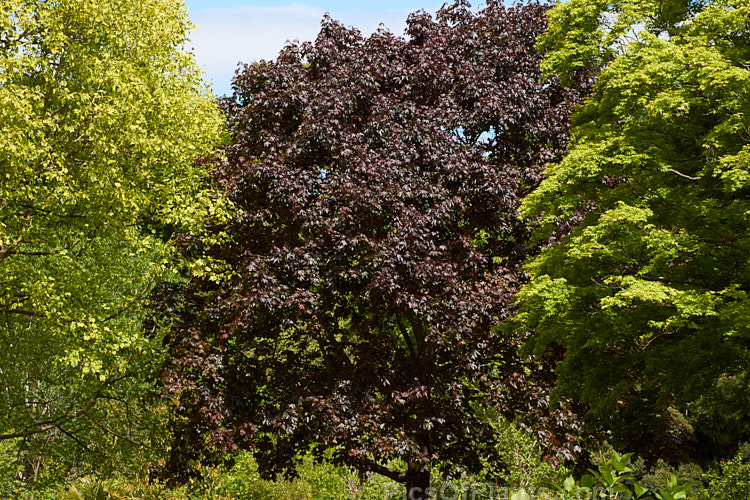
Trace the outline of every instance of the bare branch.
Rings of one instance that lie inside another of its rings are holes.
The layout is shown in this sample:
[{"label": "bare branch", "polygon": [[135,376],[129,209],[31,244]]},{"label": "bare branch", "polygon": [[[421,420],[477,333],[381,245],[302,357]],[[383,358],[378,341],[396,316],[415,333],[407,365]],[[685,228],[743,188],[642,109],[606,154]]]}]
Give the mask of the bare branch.
[{"label": "bare branch", "polygon": [[680,172],[672,168],[669,168],[665,171],[673,173],[677,175],[686,179],[695,181],[700,180],[703,178],[701,177],[694,177]]}]

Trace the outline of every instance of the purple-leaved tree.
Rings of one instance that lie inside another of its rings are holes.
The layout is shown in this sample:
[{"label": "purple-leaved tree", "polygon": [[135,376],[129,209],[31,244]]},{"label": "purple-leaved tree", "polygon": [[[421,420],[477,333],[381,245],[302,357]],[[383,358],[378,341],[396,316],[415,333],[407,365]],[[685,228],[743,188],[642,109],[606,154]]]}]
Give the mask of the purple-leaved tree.
[{"label": "purple-leaved tree", "polygon": [[[182,292],[183,307],[174,319],[170,360],[163,374],[165,386],[180,398],[173,453],[167,468],[185,474],[192,460],[252,448],[263,473],[271,474],[291,468],[299,451],[328,452],[335,462],[404,482],[412,498],[426,498],[432,464],[440,462],[443,470],[478,470],[491,454],[492,428],[484,412],[502,400],[507,376],[517,367],[516,342],[492,328],[512,312],[512,298],[520,280],[519,264],[527,252],[525,224],[515,215],[521,197],[537,184],[546,164],[560,159],[567,145],[570,110],[578,95],[541,76],[535,38],[545,27],[545,6],[533,3],[508,8],[493,0],[476,12],[464,1],[442,8],[434,19],[423,11],[409,17],[406,38],[382,30],[367,38],[326,17],[314,43],[290,44],[275,61],[244,66],[233,81],[234,94],[223,102],[229,135],[215,179],[239,209],[234,221],[211,230],[228,234],[232,240],[200,250],[227,263],[232,273],[223,283],[193,278]],[[408,464],[403,471],[388,468],[395,457]],[[183,241],[186,251],[197,251],[195,242]]]}]

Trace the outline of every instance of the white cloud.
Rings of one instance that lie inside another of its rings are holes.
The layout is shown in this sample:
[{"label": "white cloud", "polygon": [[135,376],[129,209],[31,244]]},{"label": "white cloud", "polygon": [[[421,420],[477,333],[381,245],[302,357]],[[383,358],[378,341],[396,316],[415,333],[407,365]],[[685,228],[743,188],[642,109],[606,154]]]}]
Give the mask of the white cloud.
[{"label": "white cloud", "polygon": [[[190,11],[191,21],[197,26],[191,37],[198,63],[205,72],[208,80],[213,82],[214,90],[218,96],[230,92],[230,82],[239,61],[247,63],[263,59],[275,59],[279,52],[288,41],[299,40],[314,40],[320,28],[320,23],[325,13],[322,9],[300,4],[282,7],[241,7],[233,9],[203,9]],[[331,17],[342,22],[347,26],[354,26],[367,35],[377,30],[381,23],[398,35],[402,35],[409,11],[392,10],[383,12],[372,12],[354,11],[343,13],[331,12]]]}]

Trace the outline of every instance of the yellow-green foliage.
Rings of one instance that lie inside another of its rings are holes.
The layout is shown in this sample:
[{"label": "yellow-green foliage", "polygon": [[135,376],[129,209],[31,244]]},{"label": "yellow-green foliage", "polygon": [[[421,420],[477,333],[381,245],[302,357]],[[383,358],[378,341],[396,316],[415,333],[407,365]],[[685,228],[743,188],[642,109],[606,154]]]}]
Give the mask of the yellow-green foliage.
[{"label": "yellow-green foliage", "polygon": [[326,500],[383,500],[388,491],[400,491],[399,485],[381,476],[374,476],[369,479],[363,479],[344,467],[338,467],[326,462],[316,463],[311,455],[304,457],[298,469],[298,477],[292,478],[279,477],[274,481],[262,479],[258,472],[257,465],[251,454],[243,453],[238,456],[234,467],[216,478],[212,486],[214,493],[226,498],[249,500],[305,499]]},{"label": "yellow-green foliage", "polygon": [[574,227],[567,237],[554,236],[556,241],[528,264],[530,283],[521,289],[517,327],[536,331],[531,343],[538,353],[554,341],[567,350],[558,372],[561,391],[589,402],[593,413],[605,418],[623,407],[626,395],[652,394],[648,404],[664,412],[671,403],[681,409],[725,374],[740,370],[747,363],[750,314],[747,284],[750,280],[749,182],[750,120],[750,2],[717,0],[702,2],[631,0],[613,3],[596,0],[573,0],[560,3],[549,13],[550,28],[539,43],[547,53],[546,69],[568,75],[585,69],[599,74],[592,96],[575,114],[571,149],[560,163],[550,166],[540,187],[526,199],[520,211],[539,222],[535,238],[542,243],[569,220]]},{"label": "yellow-green foliage", "polygon": [[742,498],[750,498],[750,463],[747,458],[739,455],[722,463],[720,470],[712,476],[706,498],[713,500],[734,500]]},{"label": "yellow-green foliage", "polygon": [[[183,2],[172,0],[5,0],[0,3],[0,367],[0,435],[24,435],[57,428],[76,421],[99,421],[98,431],[121,443],[131,437],[126,433],[116,439],[111,417],[133,413],[124,401],[141,395],[143,388],[124,390],[158,354],[160,344],[142,335],[142,306],[153,283],[170,270],[172,255],[167,239],[172,229],[197,227],[209,217],[219,217],[228,209],[206,182],[206,169],[195,160],[212,152],[221,135],[221,117],[191,54],[184,49],[190,27]],[[64,441],[65,436],[47,434],[45,443]]]}]

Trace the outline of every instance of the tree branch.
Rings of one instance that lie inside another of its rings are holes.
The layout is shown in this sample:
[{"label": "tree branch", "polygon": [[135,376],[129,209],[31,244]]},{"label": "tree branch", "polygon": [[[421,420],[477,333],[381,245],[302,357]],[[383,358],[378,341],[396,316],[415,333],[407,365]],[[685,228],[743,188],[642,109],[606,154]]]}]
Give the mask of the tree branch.
[{"label": "tree branch", "polygon": [[1,261],[10,256],[16,253],[19,248],[23,242],[23,237],[19,236],[14,243],[10,246],[6,248],[0,247],[0,261]]},{"label": "tree branch", "polygon": [[416,346],[414,346],[411,338],[408,334],[408,332],[404,326],[402,321],[398,314],[396,314],[396,322],[401,332],[407,346],[410,354],[412,358],[416,359],[417,355]]},{"label": "tree branch", "polygon": [[672,168],[669,168],[665,171],[673,173],[677,175],[686,179],[695,181],[703,179],[700,177],[694,177],[680,172]]},{"label": "tree branch", "polygon": [[406,312],[406,316],[410,323],[414,336],[417,348],[420,355],[424,355],[425,338],[425,334],[423,325],[418,316],[414,312],[413,310],[407,308]]},{"label": "tree branch", "polygon": [[38,314],[32,311],[19,309],[12,309],[9,308],[5,309],[0,309],[0,312],[7,314],[16,314],[25,316],[34,317],[39,316]]},{"label": "tree branch", "polygon": [[37,423],[35,428],[13,433],[5,434],[0,435],[0,441],[5,440],[25,437],[46,432],[53,429],[60,429],[62,425],[84,415],[88,412],[92,410],[102,396],[104,388],[112,384],[130,376],[129,372],[114,378],[108,381],[100,388],[86,407],[71,414],[59,417],[55,419]]},{"label": "tree branch", "polygon": [[121,308],[105,318],[104,317],[104,322],[110,321],[118,317],[122,314],[127,311],[137,303],[140,301],[152,290],[155,283],[155,278],[152,278],[149,282],[147,286],[142,289],[133,299],[129,301]]},{"label": "tree branch", "polygon": [[402,472],[398,472],[388,468],[378,463],[371,460],[367,460],[363,463],[366,471],[373,472],[393,480],[400,483],[404,483],[406,480],[406,474]]},{"label": "tree branch", "polygon": [[32,435],[46,432],[50,430],[58,428],[68,422],[83,415],[92,409],[96,404],[99,398],[98,396],[95,396],[89,404],[84,408],[70,415],[64,416],[54,420],[45,422],[39,423],[37,427],[33,429],[14,433],[0,435],[0,441],[5,440],[30,436]]}]

